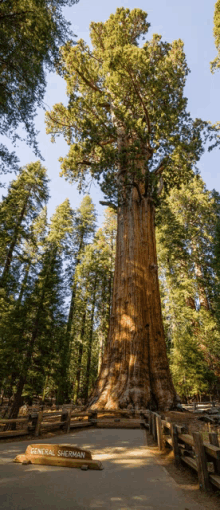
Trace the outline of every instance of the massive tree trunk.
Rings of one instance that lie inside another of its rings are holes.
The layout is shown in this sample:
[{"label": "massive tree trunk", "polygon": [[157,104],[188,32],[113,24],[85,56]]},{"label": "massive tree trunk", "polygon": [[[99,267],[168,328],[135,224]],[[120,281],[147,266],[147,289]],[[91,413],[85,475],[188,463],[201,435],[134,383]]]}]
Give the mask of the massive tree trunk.
[{"label": "massive tree trunk", "polygon": [[148,408],[166,410],[175,406],[177,398],[173,385],[168,364],[161,310],[157,265],[154,212],[154,201],[150,198],[141,196],[137,189],[133,188],[127,200],[119,207],[113,299],[108,340],[101,369],[95,389],[89,402],[90,407],[94,409],[103,408],[112,409],[132,407],[137,408]]}]

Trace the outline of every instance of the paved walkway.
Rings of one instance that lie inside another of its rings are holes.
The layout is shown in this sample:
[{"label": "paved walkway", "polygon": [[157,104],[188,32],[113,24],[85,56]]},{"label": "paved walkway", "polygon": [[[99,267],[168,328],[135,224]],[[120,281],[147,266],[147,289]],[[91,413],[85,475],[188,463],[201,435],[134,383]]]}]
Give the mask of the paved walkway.
[{"label": "paved walkway", "polygon": [[123,510],[204,510],[201,506],[190,500],[186,499],[182,492],[167,472],[164,467],[157,463],[155,456],[146,446],[145,430],[106,429],[89,429],[50,439],[32,441],[32,443],[69,443],[93,450],[93,457],[102,461],[105,470],[99,471],[84,470],[46,466],[13,464],[12,460],[17,454],[25,452],[26,446],[31,442],[29,441],[0,444],[0,510]]}]

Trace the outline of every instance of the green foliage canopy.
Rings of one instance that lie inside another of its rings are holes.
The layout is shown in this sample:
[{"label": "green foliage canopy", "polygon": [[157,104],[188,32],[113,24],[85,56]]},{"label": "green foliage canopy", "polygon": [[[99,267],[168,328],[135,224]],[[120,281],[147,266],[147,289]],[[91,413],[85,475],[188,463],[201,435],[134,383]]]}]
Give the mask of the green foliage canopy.
[{"label": "green foliage canopy", "polygon": [[217,0],[216,4],[215,5],[214,18],[214,22],[213,33],[215,41],[215,45],[217,50],[217,55],[215,59],[211,62],[211,71],[214,72],[220,67],[220,0]]},{"label": "green foliage canopy", "polygon": [[147,34],[149,26],[146,13],[139,9],[132,10],[119,8],[106,22],[90,23],[92,50],[81,38],[75,46],[68,42],[62,49],[59,69],[67,83],[67,93],[69,100],[67,108],[61,103],[56,104],[51,112],[46,112],[47,131],[52,134],[52,142],[57,135],[62,134],[70,147],[68,155],[60,160],[63,175],[71,181],[78,181],[80,188],[84,188],[88,172],[99,181],[103,192],[116,204],[120,176],[123,172],[123,183],[129,188],[145,181],[145,195],[154,196],[157,192],[159,176],[163,175],[164,185],[168,188],[185,181],[203,151],[203,143],[209,135],[214,137],[213,128],[209,124],[198,119],[194,122],[187,111],[187,100],[184,96],[184,87],[188,71],[181,39],[170,44],[162,41],[161,36],[154,34],[151,41],[145,41],[142,47],[137,44]]},{"label": "green foliage canopy", "polygon": [[[14,141],[18,136],[16,130],[21,122],[28,134],[28,142],[36,147],[34,126],[33,121],[37,107],[42,106],[42,103],[46,85],[45,69],[54,70],[57,60],[60,45],[64,43],[71,35],[69,24],[62,15],[62,7],[71,6],[79,0],[0,0],[0,133],[9,135]],[[14,165],[18,162],[14,153],[10,154],[5,146],[1,143],[0,152],[4,169],[8,170],[8,165]]]},{"label": "green foliage canopy", "polygon": [[186,396],[215,390],[219,388],[220,378],[219,363],[220,341],[220,333],[218,316],[219,300],[219,276],[216,265],[218,235],[216,236],[219,212],[219,195],[206,190],[204,183],[197,174],[187,185],[183,185],[178,189],[173,189],[163,202],[157,213],[157,247],[163,315],[170,361],[170,365],[174,383],[178,393]]},{"label": "green foliage canopy", "polygon": [[13,264],[14,254],[16,254],[15,259],[19,258],[19,252],[23,250],[22,244],[24,240],[29,241],[32,234],[30,227],[33,220],[39,213],[43,204],[47,201],[49,195],[48,188],[48,180],[45,167],[41,165],[40,160],[21,168],[17,177],[9,186],[8,195],[4,197],[0,205],[0,224],[1,228],[0,235],[0,269],[1,273],[0,282],[0,286],[7,286],[7,279],[11,264]]}]

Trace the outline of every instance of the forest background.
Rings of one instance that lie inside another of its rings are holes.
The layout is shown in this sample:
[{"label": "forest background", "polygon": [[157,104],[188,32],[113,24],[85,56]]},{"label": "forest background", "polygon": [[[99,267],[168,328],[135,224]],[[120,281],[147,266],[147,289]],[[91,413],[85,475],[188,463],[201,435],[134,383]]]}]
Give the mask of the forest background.
[{"label": "forest background", "polygon": [[[9,307],[3,318],[1,346],[5,361],[1,375],[2,389],[10,397],[18,390],[30,399],[36,394],[46,397],[56,396],[57,403],[79,398],[86,400],[97,375],[107,334],[112,282],[116,225],[114,213],[107,210],[104,225],[94,238],[97,225],[101,226],[103,219],[103,209],[98,202],[103,198],[96,184],[90,183],[89,190],[95,209],[88,195],[83,200],[75,185],[71,185],[59,177],[59,157],[67,153],[66,143],[60,138],[53,146],[45,135],[44,112],[42,108],[37,114],[35,125],[39,133],[37,138],[50,182],[49,189],[43,168],[36,164],[27,168],[28,180],[37,174],[40,183],[29,209],[23,235],[19,231],[20,238],[10,277]],[[201,393],[215,393],[219,391],[219,336],[218,313],[213,317],[213,309],[218,310],[217,295],[217,280],[214,294],[212,279],[218,246],[216,234],[216,223],[219,201],[218,195],[205,192],[204,184],[200,181],[179,192],[165,204],[163,213],[167,220],[165,231],[158,231],[159,258],[161,270],[162,298],[167,295],[168,286],[170,299],[163,298],[164,319],[174,378],[178,391],[183,397]],[[182,38],[188,65],[191,71],[188,77],[185,91],[191,116],[216,123],[220,118],[217,98],[219,74],[210,72],[210,61],[217,55],[212,34],[214,6],[197,0],[178,4],[172,0],[165,3],[160,0],[146,3],[140,0],[138,7],[147,11],[150,24],[149,37],[158,32],[168,42]],[[106,5],[99,1],[80,0],[78,4],[62,10],[66,19],[71,21],[74,34],[89,43],[89,23],[93,21],[106,20],[118,6],[116,0]],[[211,153],[205,152],[200,160],[198,169],[208,189],[220,191],[220,178],[218,170],[219,154],[217,150]],[[183,255],[187,235],[190,243],[196,230],[200,229],[206,224],[200,244],[201,253],[198,258],[193,258],[192,251],[186,251],[180,268],[171,267],[171,280],[166,279],[167,269],[163,253],[171,250],[170,258],[177,260],[181,243]],[[58,75],[51,73],[47,75],[47,89],[44,98],[45,109],[49,109],[58,101],[66,104],[65,83]],[[2,202],[2,212],[9,222],[14,222],[9,213],[11,205],[17,201],[18,179],[15,188],[9,188],[8,199]],[[17,141],[16,152],[23,166],[36,159],[31,148]],[[183,296],[177,296],[177,288],[181,284],[195,294],[195,299],[184,308],[188,297],[183,289],[184,305],[180,304]],[[194,226],[190,222],[189,217],[178,219],[179,211],[172,208],[174,203],[179,203],[179,209],[194,211]],[[46,219],[46,212],[41,207],[49,193],[51,197],[48,203],[48,216],[53,215],[49,225]],[[176,219],[176,229],[169,233],[170,210]],[[200,282],[200,304],[197,288],[192,290],[195,280],[193,270]],[[134,1],[120,3],[122,7],[135,8]],[[49,289],[49,296],[46,300],[48,310],[42,303],[42,297]],[[16,319],[17,330],[11,330],[12,318]],[[36,328],[37,334],[32,326],[40,320],[42,329]],[[193,329],[196,342],[192,345],[189,340]],[[201,307],[201,293],[209,305]],[[12,174],[3,177],[6,184],[13,178]],[[179,302],[179,309],[173,307],[174,300]],[[23,380],[18,376],[23,365]],[[13,358],[11,367],[8,371],[8,361]],[[70,310],[74,297],[74,313]],[[179,241],[173,243],[174,234]],[[180,323],[184,315],[184,328]],[[14,147],[6,140],[9,149]],[[50,266],[54,272],[47,273]],[[63,286],[64,274],[67,284]],[[107,304],[104,311],[103,298]],[[6,187],[2,195],[7,196]],[[192,194],[196,200],[191,202]],[[182,337],[181,348],[178,343]],[[30,230],[33,247],[30,242]],[[29,272],[30,259],[32,268]]]}]

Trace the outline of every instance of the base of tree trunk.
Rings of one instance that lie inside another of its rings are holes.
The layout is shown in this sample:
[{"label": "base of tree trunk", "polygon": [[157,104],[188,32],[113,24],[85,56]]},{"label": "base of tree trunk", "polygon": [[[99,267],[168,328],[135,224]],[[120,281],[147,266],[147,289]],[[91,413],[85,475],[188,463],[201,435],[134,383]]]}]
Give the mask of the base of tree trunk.
[{"label": "base of tree trunk", "polygon": [[146,388],[134,387],[121,387],[119,388],[120,384],[115,383],[115,388],[110,385],[106,382],[106,383],[100,391],[96,388],[88,403],[87,409],[96,410],[102,409],[111,410],[133,409],[137,410],[146,409],[165,411],[177,409],[177,404],[180,403],[180,399],[175,393],[168,390],[163,392],[163,399],[157,400],[155,396],[149,392]]}]

